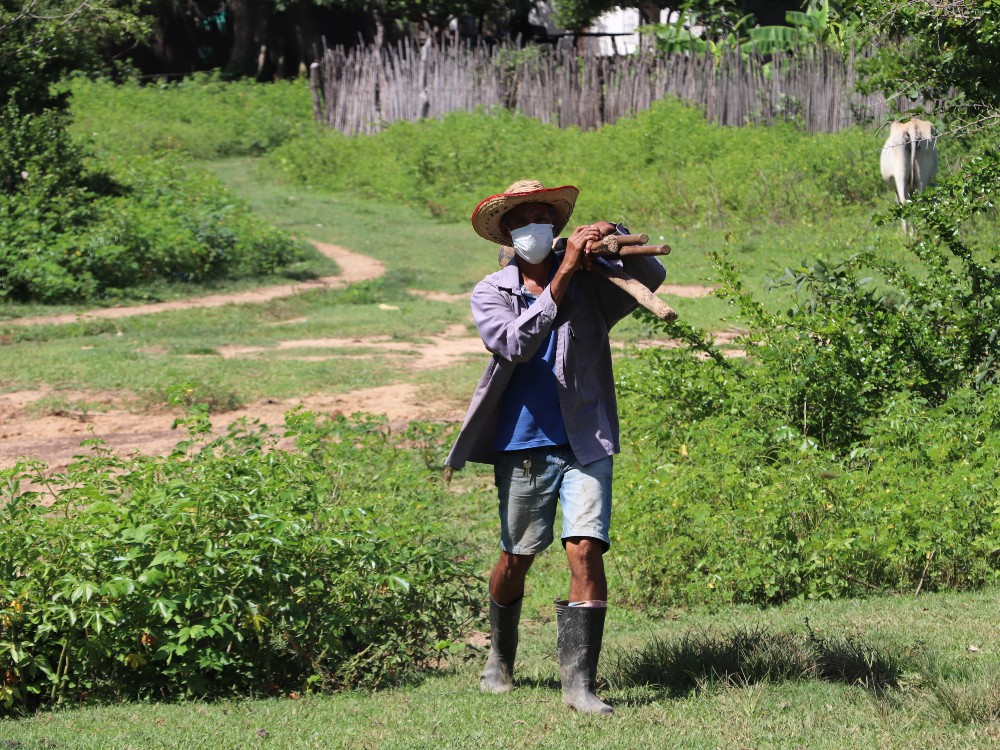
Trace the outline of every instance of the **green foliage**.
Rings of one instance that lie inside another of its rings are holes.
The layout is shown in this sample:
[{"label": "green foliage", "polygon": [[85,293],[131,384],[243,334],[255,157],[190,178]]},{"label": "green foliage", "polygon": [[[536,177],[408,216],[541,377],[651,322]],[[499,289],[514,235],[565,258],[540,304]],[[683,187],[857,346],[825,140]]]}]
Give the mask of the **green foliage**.
[{"label": "green foliage", "polygon": [[[660,101],[650,109],[593,132],[562,130],[510,112],[451,113],[440,120],[393,124],[377,135],[350,138],[334,132],[315,132],[277,149],[267,158],[288,178],[331,190],[345,190],[420,207],[442,219],[465,220],[481,199],[530,174],[546,184],[575,184],[582,189],[577,214],[664,225],[713,225],[733,220],[751,223],[783,223],[811,218],[817,206],[871,206],[884,189],[867,156],[874,149],[871,136],[857,129],[820,137],[788,126],[729,128],[709,124],[698,110],[675,101]],[[749,175],[754,181],[755,190],[744,188]],[[762,154],[779,154],[782,159],[761,159]]]},{"label": "green foliage", "polygon": [[[221,188],[217,181],[167,155],[107,162],[108,173],[91,173],[86,183],[58,169],[28,171],[17,194],[10,197],[0,196],[0,300],[62,302],[99,299],[120,294],[122,290],[158,279],[177,282],[203,282],[217,279],[267,275],[302,258],[300,249],[288,238],[250,215],[245,205]],[[68,142],[56,140],[57,148]]]},{"label": "green foliage", "polygon": [[619,6],[611,0],[560,0],[554,4],[555,10],[554,20],[559,26],[574,31],[582,31],[592,24],[602,13],[612,10]]},{"label": "green foliage", "polygon": [[786,25],[754,26],[754,17],[750,15],[743,16],[733,24],[727,24],[723,27],[709,23],[695,34],[691,29],[692,25],[703,26],[702,19],[692,11],[693,3],[686,6],[691,15],[680,13],[674,23],[649,25],[641,28],[641,32],[653,34],[658,50],[669,53],[719,54],[724,48],[739,49],[745,54],[753,52],[764,55],[780,52],[791,53],[804,47],[820,44],[842,49],[852,42],[857,34],[858,20],[854,14],[831,5],[829,0],[809,0],[802,11],[786,11]]},{"label": "green foliage", "polygon": [[166,151],[183,153],[197,159],[211,159],[241,155],[258,156],[314,128],[311,99],[306,80],[280,81],[264,84],[244,80],[226,81],[217,73],[198,73],[175,83],[155,82],[143,86],[133,79],[117,85],[107,80],[76,76],[70,79],[75,132],[92,143],[100,154],[158,154]]},{"label": "green foliage", "polygon": [[[989,213],[1000,185],[998,159],[987,154],[893,214],[920,220],[921,232],[911,245],[914,262],[904,267],[871,250],[834,265],[819,261],[788,270],[779,283],[797,290],[795,305],[782,316],[769,311],[744,289],[738,270],[719,257],[720,294],[738,309],[750,328],[742,343],[753,364],[660,352],[646,353],[623,381],[627,388],[659,408],[627,421],[653,470],[635,472],[626,500],[617,502],[618,532],[642,553],[626,567],[635,571],[632,593],[646,600],[772,602],[794,597],[858,595],[873,590],[913,591],[927,588],[976,586],[995,579],[1000,571],[1000,505],[996,497],[1000,397],[996,357],[1000,309],[993,297],[1000,275],[994,234],[978,245],[967,227]],[[706,349],[697,332],[674,327],[665,331]]]},{"label": "green foliage", "polygon": [[142,26],[129,3],[100,0],[81,4],[60,0],[0,0],[0,159],[0,195],[12,196],[21,193],[26,180],[46,182],[51,192],[60,192],[79,183],[82,176],[78,148],[68,137],[67,94],[57,86],[69,71],[96,65],[101,45],[140,34]]},{"label": "green foliage", "polygon": [[83,4],[65,0],[0,0],[0,100],[23,114],[39,113],[49,109],[63,109],[66,101],[64,94],[52,88],[70,71],[99,67],[99,54],[104,46],[143,35],[144,26],[131,0],[92,0]]},{"label": "green foliage", "polygon": [[968,392],[935,411],[918,399],[902,397],[887,405],[865,444],[843,458],[819,450],[802,434],[801,425],[756,417],[754,410],[771,410],[775,392],[753,399],[742,389],[720,414],[672,429],[673,441],[662,435],[658,450],[645,452],[645,460],[662,462],[647,474],[632,480],[616,506],[616,534],[633,554],[624,561],[632,575],[629,594],[642,601],[665,603],[751,602],[765,604],[798,597],[858,596],[876,592],[979,586],[998,577],[1000,566],[1000,505],[992,489],[1000,479],[997,470],[1000,446],[995,438],[1000,395],[991,390],[984,404]]},{"label": "green foliage", "polygon": [[865,76],[863,89],[867,91],[883,90],[889,95],[899,94],[935,102],[938,117],[995,121],[997,108],[1000,104],[1000,84],[993,73],[1000,51],[1000,21],[994,0],[967,0],[955,4],[927,3],[916,0],[858,0],[857,4],[865,29],[869,32],[889,39],[899,44],[879,44],[876,57],[862,69]]},{"label": "green foliage", "polygon": [[[415,456],[392,446],[383,423],[371,420],[325,419],[305,411],[287,414],[285,435],[295,439],[296,449],[277,448],[278,434],[257,423],[235,423],[224,436],[211,436],[204,405],[194,404],[184,423],[190,434],[168,457],[118,456],[97,441],[63,474],[43,480],[40,466],[21,463],[0,473],[3,483],[0,534],[0,675],[0,706],[10,711],[89,699],[273,694],[359,685],[378,686],[401,681],[446,649],[469,614],[471,577],[466,567],[453,561],[453,542],[425,517],[441,489]],[[188,401],[189,386],[173,389],[176,402]],[[43,490],[25,490],[27,482]]]},{"label": "green foliage", "polygon": [[[80,5],[51,0],[0,6],[0,156],[0,301],[66,303],[116,297],[120,291],[155,280],[195,282],[269,274],[299,259],[300,253],[290,239],[259,223],[215,182],[167,158],[134,158],[141,133],[111,136],[134,147],[125,159],[94,163],[84,143],[71,137],[68,93],[57,86],[68,71],[96,67],[99,45],[139,33],[142,27],[128,3],[91,2]],[[194,82],[200,91],[225,99],[233,122],[226,131],[211,121],[200,132],[215,132],[220,139],[240,131],[243,139],[232,139],[235,153],[264,149],[289,133],[282,120],[259,116],[252,121],[265,124],[259,130],[245,126],[232,103],[245,93],[208,79]],[[114,111],[98,102],[99,122],[127,115],[128,103]],[[121,141],[106,151],[124,153]],[[105,127],[94,122],[94,136]],[[161,128],[172,118],[159,117]],[[104,93],[115,91],[105,84]],[[98,84],[89,84],[91,94]]]}]

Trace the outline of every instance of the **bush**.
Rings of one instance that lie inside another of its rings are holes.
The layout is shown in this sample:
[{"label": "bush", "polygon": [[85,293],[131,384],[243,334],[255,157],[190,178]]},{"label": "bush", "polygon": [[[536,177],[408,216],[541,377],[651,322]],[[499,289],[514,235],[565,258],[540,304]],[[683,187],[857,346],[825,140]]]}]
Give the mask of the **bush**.
[{"label": "bush", "polygon": [[[187,422],[191,435],[167,457],[117,456],[98,442],[65,473],[41,483],[39,466],[21,464],[2,472],[4,492],[0,530],[0,667],[0,705],[13,710],[90,699],[264,694],[397,683],[440,654],[468,617],[472,581],[468,568],[453,561],[454,544],[421,513],[441,490],[417,456],[392,447],[380,422],[322,418],[306,412],[289,413],[285,427],[298,446],[293,450],[275,448],[279,435],[258,424],[237,424],[217,439],[206,434],[206,417],[196,412]],[[41,493],[19,489],[31,480],[54,494],[50,507]]]},{"label": "bush", "polygon": [[1000,393],[991,388],[986,399],[964,392],[934,411],[918,400],[902,397],[887,407],[865,446],[844,458],[814,448],[794,426],[775,421],[769,426],[749,413],[762,402],[748,400],[745,412],[720,414],[677,431],[676,443],[643,453],[647,468],[634,468],[616,503],[616,531],[632,598],[651,603],[774,603],[797,597],[819,598],[981,586],[1000,577],[1000,503],[992,489],[998,480]]},{"label": "bush", "polygon": [[253,217],[246,206],[205,172],[187,167],[176,158],[168,155],[107,162],[105,172],[94,171],[87,182],[56,193],[48,188],[53,173],[36,180],[30,175],[22,189],[11,197],[0,195],[0,299],[20,302],[31,301],[52,302],[93,301],[157,280],[198,283],[227,278],[251,277],[271,274],[303,258],[302,251],[290,238]]},{"label": "bush", "polygon": [[[563,130],[511,112],[452,112],[440,120],[395,123],[377,135],[348,138],[336,132],[315,132],[278,147],[268,158],[288,178],[334,190],[351,189],[382,200],[400,201],[425,209],[432,215],[452,220],[466,219],[475,207],[475,200],[501,190],[515,180],[530,176],[552,185],[571,183],[582,188],[577,210],[581,217],[599,216],[660,225],[713,225],[735,220],[754,223],[780,223],[812,218],[816,206],[871,206],[884,189],[869,156],[878,149],[870,134],[857,129],[832,135],[809,134],[791,126],[730,128],[708,124],[697,108],[664,99],[650,109],[593,132]],[[746,190],[747,179],[753,180],[754,190]]]},{"label": "bush", "polygon": [[[52,89],[43,103],[19,104],[16,97],[0,106],[0,301],[70,303],[121,297],[121,292],[157,282],[203,282],[269,275],[303,258],[302,253],[289,238],[252,217],[248,208],[208,175],[184,164],[174,150],[202,156],[258,154],[291,137],[309,120],[308,91],[299,84],[261,85],[222,82],[214,76],[200,75],[179,84],[143,88],[75,77],[69,92]],[[75,138],[67,102],[71,92],[82,98],[73,111],[83,114]]]},{"label": "bush", "polygon": [[972,218],[992,211],[991,198],[1000,186],[1000,163],[995,157],[970,160],[965,170],[898,211],[920,220],[923,231],[910,246],[916,261],[909,270],[871,251],[834,266],[819,262],[789,270],[782,282],[798,290],[794,305],[784,316],[770,313],[742,288],[739,273],[720,257],[717,268],[724,295],[750,325],[744,342],[750,362],[728,361],[704,343],[700,334],[672,323],[665,331],[714,356],[704,360],[669,352],[643,352],[625,375],[626,422],[643,460],[630,472],[624,500],[617,501],[618,534],[629,541],[625,569],[633,570],[631,594],[643,600],[773,602],[795,597],[821,597],[982,585],[1000,574],[1000,503],[996,496],[1000,394],[996,351],[1000,314],[995,295],[1000,279],[996,248],[972,244],[965,229]]}]

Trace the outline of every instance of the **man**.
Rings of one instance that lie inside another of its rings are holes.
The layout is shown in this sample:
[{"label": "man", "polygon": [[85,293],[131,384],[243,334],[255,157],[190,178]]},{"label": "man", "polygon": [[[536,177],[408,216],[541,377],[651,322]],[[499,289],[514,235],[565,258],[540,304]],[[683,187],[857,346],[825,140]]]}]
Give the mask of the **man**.
[{"label": "man", "polygon": [[[567,240],[552,241],[569,222],[579,190],[571,186],[546,189],[538,181],[523,180],[481,202],[472,215],[473,230],[489,242],[513,246],[515,256],[505,267],[482,280],[472,292],[472,313],[481,336],[493,357],[476,390],[462,429],[445,464],[459,470],[468,460],[493,464],[501,519],[501,553],[489,579],[491,650],[479,687],[497,694],[511,690],[525,577],[536,555],[552,543],[557,499],[563,514],[561,537],[567,554],[571,576],[568,600],[557,602],[558,650],[564,703],[582,712],[608,714],[613,710],[593,693],[607,607],[607,586],[602,558],[610,543],[612,456],[619,451],[619,432],[608,329],[638,306],[634,299],[588,268],[601,261],[589,254],[594,243],[621,228],[606,222],[576,227]],[[654,257],[611,259],[654,291],[664,280],[664,268]]]}]

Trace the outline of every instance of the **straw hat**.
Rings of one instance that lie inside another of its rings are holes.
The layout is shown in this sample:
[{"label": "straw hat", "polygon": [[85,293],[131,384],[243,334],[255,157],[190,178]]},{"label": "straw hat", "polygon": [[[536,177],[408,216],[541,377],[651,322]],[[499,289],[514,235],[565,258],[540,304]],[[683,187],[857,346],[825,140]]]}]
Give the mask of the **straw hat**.
[{"label": "straw hat", "polygon": [[501,245],[510,243],[510,236],[501,224],[502,216],[516,206],[525,203],[539,202],[551,205],[555,212],[553,227],[554,236],[558,236],[566,225],[573,211],[579,191],[575,186],[565,186],[554,188],[544,188],[540,182],[533,180],[521,180],[514,183],[503,193],[490,196],[481,202],[473,212],[471,219],[474,230],[482,237],[490,241]]}]

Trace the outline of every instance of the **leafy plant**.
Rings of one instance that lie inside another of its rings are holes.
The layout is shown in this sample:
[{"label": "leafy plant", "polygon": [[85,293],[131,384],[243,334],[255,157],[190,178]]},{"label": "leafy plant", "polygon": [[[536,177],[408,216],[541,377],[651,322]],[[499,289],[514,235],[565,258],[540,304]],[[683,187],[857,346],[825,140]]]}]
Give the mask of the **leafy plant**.
[{"label": "leafy plant", "polygon": [[[655,601],[729,601],[772,602],[794,597],[822,597],[983,585],[1000,575],[1000,511],[990,487],[998,480],[996,338],[1000,317],[992,292],[998,282],[997,252],[985,235],[967,231],[976,218],[991,213],[1000,178],[995,159],[987,154],[886,218],[919,218],[922,232],[910,247],[915,261],[905,266],[873,250],[834,265],[819,260],[790,269],[775,283],[796,290],[795,304],[783,314],[772,312],[745,290],[740,273],[725,256],[717,256],[718,292],[738,310],[749,329],[742,341],[749,363],[664,352],[640,355],[636,371],[627,370],[621,382],[644,404],[660,406],[631,424],[637,449],[653,468],[633,473],[626,497],[616,505],[620,530],[642,554],[627,562],[634,596]],[[698,332],[687,331],[687,343],[703,355],[706,343]]]},{"label": "leafy plant", "polygon": [[104,185],[97,189],[67,184],[53,169],[26,180],[27,184],[15,198],[0,197],[0,300],[62,302],[99,299],[154,279],[198,283],[221,278],[249,277],[270,274],[301,259],[303,253],[291,239],[250,216],[247,207],[206,174],[186,166],[173,156],[109,162],[110,170],[101,175]]},{"label": "leafy plant", "polygon": [[659,51],[669,53],[719,54],[725,48],[738,48],[745,54],[771,55],[777,52],[793,53],[813,45],[823,45],[839,48],[849,45],[858,33],[858,19],[856,15],[833,6],[826,0],[809,0],[802,11],[786,11],[784,25],[754,25],[754,15],[743,15],[739,20],[716,33],[710,27],[704,27],[698,15],[690,10],[695,3],[687,3],[674,22],[667,24],[652,24],[640,28],[640,32],[652,34],[656,40],[656,46]]},{"label": "leafy plant", "polygon": [[[205,406],[194,402],[182,422],[189,434],[168,457],[118,456],[98,441],[63,474],[47,478],[41,465],[25,462],[3,471],[3,522],[0,532],[0,674],[6,674],[0,705],[11,711],[88,699],[272,694],[399,682],[436,657],[469,616],[472,579],[469,569],[453,561],[453,545],[413,507],[439,492],[415,457],[390,445],[380,422],[322,418],[307,412],[288,413],[285,432],[298,446],[293,451],[276,447],[280,435],[257,423],[235,423],[224,435],[212,436]],[[191,389],[179,387],[173,397],[182,402]]]}]

